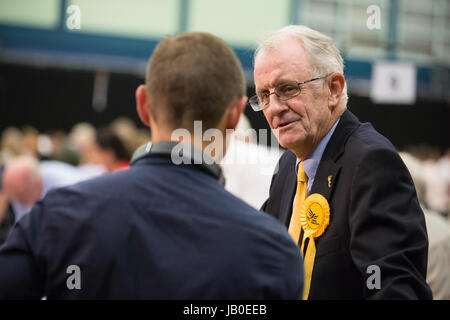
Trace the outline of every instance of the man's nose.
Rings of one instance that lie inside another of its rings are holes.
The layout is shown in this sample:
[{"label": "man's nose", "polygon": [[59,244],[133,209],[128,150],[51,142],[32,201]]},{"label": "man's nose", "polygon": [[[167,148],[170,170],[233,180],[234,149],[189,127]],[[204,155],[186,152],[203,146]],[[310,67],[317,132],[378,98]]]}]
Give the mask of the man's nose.
[{"label": "man's nose", "polygon": [[286,102],[287,101],[284,101],[280,100],[279,96],[275,91],[269,94],[269,103],[267,109],[271,109],[270,111],[274,113],[277,113],[285,110],[288,109]]}]

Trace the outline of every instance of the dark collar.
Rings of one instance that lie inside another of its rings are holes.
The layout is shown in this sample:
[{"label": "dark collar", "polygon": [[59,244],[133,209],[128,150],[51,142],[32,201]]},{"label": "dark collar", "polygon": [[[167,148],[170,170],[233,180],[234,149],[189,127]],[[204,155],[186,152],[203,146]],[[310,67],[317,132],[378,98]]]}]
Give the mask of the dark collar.
[{"label": "dark collar", "polygon": [[350,136],[361,124],[357,118],[349,110],[345,110],[340,119],[340,121],[333,134],[324,151],[311,188],[311,194],[315,193],[319,193],[329,200],[330,200],[332,194],[333,188],[335,185],[339,176],[341,166],[336,163],[344,152],[346,143]]},{"label": "dark collar", "polygon": [[174,165],[187,164],[191,164],[197,166],[204,171],[218,180],[220,184],[225,185],[225,179],[223,175],[221,167],[208,155],[201,150],[190,145],[172,141],[163,141],[154,143],[150,142],[138,148],[133,155],[129,164],[132,165],[141,159],[153,155],[160,155],[170,157],[171,161]]},{"label": "dark collar", "polygon": [[357,129],[361,124],[360,122],[354,114],[348,110],[345,110],[341,117],[339,122],[328,144],[323,153],[321,161],[326,160],[333,159],[334,162],[337,161],[344,151],[347,140],[353,131]]}]

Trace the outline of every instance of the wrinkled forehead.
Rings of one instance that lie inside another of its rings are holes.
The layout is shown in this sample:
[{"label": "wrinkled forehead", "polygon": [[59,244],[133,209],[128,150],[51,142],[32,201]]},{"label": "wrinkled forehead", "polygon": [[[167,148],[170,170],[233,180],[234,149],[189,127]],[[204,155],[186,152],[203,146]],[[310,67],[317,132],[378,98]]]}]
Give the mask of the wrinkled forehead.
[{"label": "wrinkled forehead", "polygon": [[290,39],[279,43],[275,46],[263,49],[259,51],[255,59],[254,72],[254,78],[256,89],[259,90],[263,88],[271,88],[284,81],[303,81],[309,79],[311,75],[309,60],[307,55],[300,40],[294,39]]}]

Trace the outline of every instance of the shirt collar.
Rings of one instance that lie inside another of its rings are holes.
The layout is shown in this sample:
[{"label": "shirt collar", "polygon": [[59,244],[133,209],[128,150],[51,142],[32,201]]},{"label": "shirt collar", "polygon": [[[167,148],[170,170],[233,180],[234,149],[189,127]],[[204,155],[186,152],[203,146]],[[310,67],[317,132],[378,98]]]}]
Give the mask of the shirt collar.
[{"label": "shirt collar", "polygon": [[[308,181],[312,182],[314,178],[324,151],[330,139],[336,128],[336,127],[340,120],[339,118],[323,139],[320,142],[313,152],[303,161],[303,167],[307,176],[308,176]],[[298,164],[302,161],[297,157],[296,168],[297,173]]]}]

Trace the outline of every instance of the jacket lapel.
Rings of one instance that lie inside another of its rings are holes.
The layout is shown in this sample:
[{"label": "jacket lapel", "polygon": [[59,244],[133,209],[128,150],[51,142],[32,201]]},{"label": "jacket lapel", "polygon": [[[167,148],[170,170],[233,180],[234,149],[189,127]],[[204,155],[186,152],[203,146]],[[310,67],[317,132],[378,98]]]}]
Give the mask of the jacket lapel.
[{"label": "jacket lapel", "polygon": [[311,194],[318,193],[324,196],[329,201],[330,201],[335,184],[336,185],[341,167],[342,166],[337,164],[337,161],[344,151],[347,140],[353,131],[360,126],[359,120],[347,109],[342,115],[339,123],[325,149],[315,176],[314,182],[311,189]]},{"label": "jacket lapel", "polygon": [[315,176],[314,182],[311,189],[311,194],[318,193],[325,197],[329,202],[331,197],[334,186],[338,179],[339,174],[341,167],[332,161],[325,161],[321,162]]}]

